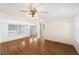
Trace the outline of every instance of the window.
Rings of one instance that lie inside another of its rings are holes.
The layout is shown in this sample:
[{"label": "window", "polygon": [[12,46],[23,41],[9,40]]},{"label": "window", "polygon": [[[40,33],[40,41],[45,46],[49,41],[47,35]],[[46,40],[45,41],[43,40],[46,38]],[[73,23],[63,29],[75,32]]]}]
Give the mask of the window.
[{"label": "window", "polygon": [[25,34],[26,26],[27,25],[21,25],[13,24],[9,24],[8,27],[8,35],[14,35]]},{"label": "window", "polygon": [[9,24],[8,27],[8,35],[17,35],[18,33],[18,25],[13,24]]}]

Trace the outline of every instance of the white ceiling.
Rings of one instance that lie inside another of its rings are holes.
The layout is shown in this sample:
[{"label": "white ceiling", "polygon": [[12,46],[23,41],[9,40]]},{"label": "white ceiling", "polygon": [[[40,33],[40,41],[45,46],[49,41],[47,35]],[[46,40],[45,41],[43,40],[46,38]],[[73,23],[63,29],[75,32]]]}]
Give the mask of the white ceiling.
[{"label": "white ceiling", "polygon": [[[40,14],[40,19],[46,19],[44,20],[54,19],[58,19],[71,17],[76,15],[79,14],[79,3],[40,3],[38,4],[34,4],[37,8],[38,9],[41,11],[48,11],[48,14]],[[30,4],[24,3],[1,3],[0,6],[0,12],[11,14],[16,16],[21,17],[26,19],[27,17],[25,13],[20,12],[20,10],[25,9],[27,10],[29,5]]]}]

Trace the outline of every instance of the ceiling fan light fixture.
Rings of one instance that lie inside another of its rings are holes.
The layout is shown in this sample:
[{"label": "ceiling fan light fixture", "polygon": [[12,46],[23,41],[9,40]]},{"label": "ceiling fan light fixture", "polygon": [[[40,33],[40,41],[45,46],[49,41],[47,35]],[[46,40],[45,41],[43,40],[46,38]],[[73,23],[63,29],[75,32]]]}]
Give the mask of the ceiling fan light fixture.
[{"label": "ceiling fan light fixture", "polygon": [[27,12],[26,15],[29,19],[34,19],[35,20],[39,19],[39,14],[42,13],[47,13],[44,11],[39,11],[39,9],[38,9],[32,4],[30,4],[28,10],[22,10],[22,12]]},{"label": "ceiling fan light fixture", "polygon": [[37,12],[34,14],[31,13],[31,12],[27,12],[29,13],[26,13],[27,17],[34,20],[39,19],[39,14]]}]

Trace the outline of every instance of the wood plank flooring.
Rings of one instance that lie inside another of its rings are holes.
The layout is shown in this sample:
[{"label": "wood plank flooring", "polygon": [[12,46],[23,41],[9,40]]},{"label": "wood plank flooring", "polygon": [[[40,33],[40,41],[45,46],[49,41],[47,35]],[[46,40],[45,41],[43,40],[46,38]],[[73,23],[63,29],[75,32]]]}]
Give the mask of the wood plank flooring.
[{"label": "wood plank flooring", "polygon": [[0,44],[0,54],[3,55],[77,55],[78,54],[75,49],[72,45],[69,45],[61,43],[51,41],[43,39],[36,39],[28,37],[29,38],[25,38],[12,41],[3,43]]}]

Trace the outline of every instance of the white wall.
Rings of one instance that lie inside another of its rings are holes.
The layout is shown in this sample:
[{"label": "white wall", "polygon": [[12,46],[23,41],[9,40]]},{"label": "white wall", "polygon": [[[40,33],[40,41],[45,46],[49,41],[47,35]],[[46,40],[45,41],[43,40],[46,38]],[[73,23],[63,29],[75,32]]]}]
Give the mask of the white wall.
[{"label": "white wall", "polygon": [[26,19],[28,18],[25,19],[18,16],[6,13],[2,12],[0,12],[0,20],[3,19],[7,20],[5,19],[9,20],[20,21],[24,22],[28,22],[30,21]]},{"label": "white wall", "polygon": [[0,41],[1,43],[2,35],[2,28],[1,30],[2,26],[2,21],[0,19]]},{"label": "white wall", "polygon": [[[13,20],[9,21],[11,20],[5,20],[5,19],[1,21],[0,24],[2,25],[1,31],[2,33],[1,34],[1,38],[2,36],[0,43],[9,41],[22,38],[27,37],[28,37],[28,24],[23,22],[11,21]],[[24,31],[26,32],[20,34],[19,35],[17,31],[15,35],[8,35],[8,25],[10,24],[21,25],[25,25]],[[1,23],[2,23],[3,24],[1,24]]]},{"label": "white wall", "polygon": [[79,15],[75,18],[74,23],[74,27],[75,25],[74,29],[75,28],[74,39],[75,40],[74,45],[78,53],[79,53]]},{"label": "white wall", "polygon": [[[28,33],[28,29],[27,26],[28,28],[27,22],[28,22],[27,18],[26,20],[16,16],[9,14],[1,12],[0,13],[0,43],[5,42],[12,40],[13,40],[25,37],[29,36],[28,35],[28,34],[27,31]],[[21,34],[15,35],[11,36],[13,35],[8,35],[8,24],[13,24],[22,25],[26,25],[25,34]],[[25,21],[24,22],[24,20],[25,20]]]},{"label": "white wall", "polygon": [[45,37],[49,40],[55,41],[59,42],[73,45],[73,40],[71,39],[71,35],[70,31],[71,27],[69,26],[71,26],[70,19],[65,19],[61,20],[55,20],[45,21],[46,26],[45,31],[46,35],[45,33]]}]

